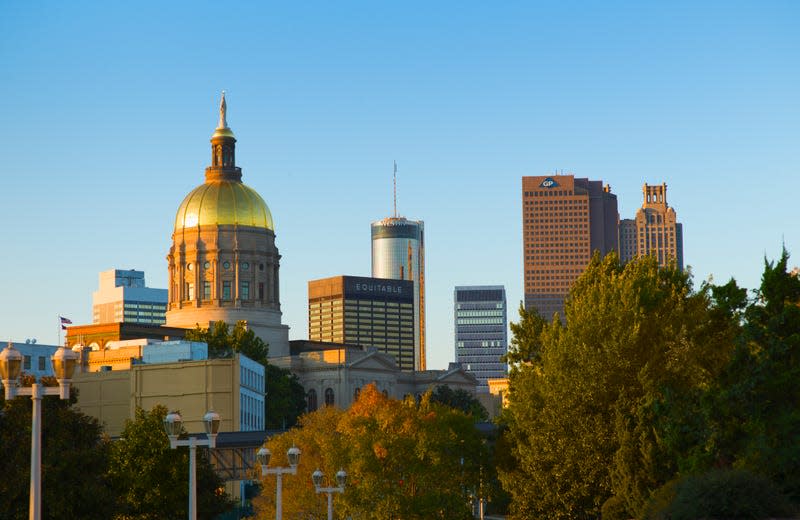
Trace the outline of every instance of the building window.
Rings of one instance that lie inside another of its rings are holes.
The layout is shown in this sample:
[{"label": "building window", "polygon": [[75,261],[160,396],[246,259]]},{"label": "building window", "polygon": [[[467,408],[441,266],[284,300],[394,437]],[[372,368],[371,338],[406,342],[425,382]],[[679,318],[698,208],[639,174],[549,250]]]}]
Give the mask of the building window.
[{"label": "building window", "polygon": [[331,388],[327,388],[324,395],[325,401],[325,406],[333,406],[335,402],[334,396],[334,392]]},{"label": "building window", "polygon": [[31,368],[31,356],[25,354],[23,364],[23,369],[28,370],[32,369]]},{"label": "building window", "polygon": [[231,298],[231,282],[229,281],[223,281],[222,291],[223,295],[222,298],[225,300],[230,300]]},{"label": "building window", "polygon": [[264,299],[264,283],[258,283],[258,299],[261,301],[265,300]]},{"label": "building window", "polygon": [[240,299],[244,300],[248,300],[250,296],[249,293],[249,282],[247,281],[243,281],[241,282],[240,291]]},{"label": "building window", "polygon": [[317,401],[317,396],[316,391],[312,389],[308,391],[307,396],[307,403],[308,411],[311,412],[316,411],[318,406]]},{"label": "building window", "polygon": [[211,299],[211,281],[204,281],[203,290],[203,299],[207,300]]},{"label": "building window", "polygon": [[358,400],[361,390],[361,388],[360,387],[356,387],[354,391],[354,400]]},{"label": "building window", "polygon": [[42,356],[38,356],[38,370],[41,371],[45,371],[46,357]]},{"label": "building window", "polygon": [[187,300],[195,300],[194,284],[195,283],[187,283],[186,286]]}]

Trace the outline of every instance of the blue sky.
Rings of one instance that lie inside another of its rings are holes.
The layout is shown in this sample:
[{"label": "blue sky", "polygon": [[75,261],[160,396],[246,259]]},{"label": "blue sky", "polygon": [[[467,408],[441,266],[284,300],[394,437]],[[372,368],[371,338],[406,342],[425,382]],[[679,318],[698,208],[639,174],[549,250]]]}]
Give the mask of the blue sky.
[{"label": "blue sky", "polygon": [[775,258],[784,242],[791,253],[800,254],[796,185],[800,175],[800,8],[796,2],[318,2],[186,3],[0,2],[0,114],[0,194],[0,278],[0,338],[55,343],[59,313],[79,323],[91,322],[91,299],[99,271],[115,267],[145,270],[149,286],[166,287],[166,259],[175,212],[184,195],[203,180],[221,89],[228,91],[229,123],[237,136],[237,157],[245,182],[261,193],[273,212],[281,255],[282,308],[293,339],[307,336],[306,281],[341,274],[370,274],[370,222],[390,214],[392,160],[398,162],[398,211],[406,217],[425,220],[429,367],[440,368],[453,359],[452,291],[455,285],[504,284],[512,312],[522,298],[521,177],[563,170],[609,183],[618,196],[621,217],[631,217],[641,202],[641,184],[667,182],[669,199],[684,226],[685,259],[698,283],[712,275],[720,283],[732,276],[749,289],[758,285],[764,255]]}]

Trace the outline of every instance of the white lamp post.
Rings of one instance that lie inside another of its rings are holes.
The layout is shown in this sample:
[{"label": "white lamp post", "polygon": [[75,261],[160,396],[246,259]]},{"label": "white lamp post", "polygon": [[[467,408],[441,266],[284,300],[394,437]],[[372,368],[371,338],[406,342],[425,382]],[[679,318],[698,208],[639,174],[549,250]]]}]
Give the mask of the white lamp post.
[{"label": "white lamp post", "polygon": [[276,493],[276,520],[282,520],[282,474],[289,474],[295,475],[299,461],[300,451],[297,447],[293,446],[287,450],[287,458],[289,463],[289,467],[283,467],[267,468],[270,460],[271,453],[267,448],[263,447],[258,450],[256,454],[257,459],[261,466],[262,477],[271,474],[275,474],[277,478]]},{"label": "white lamp post", "polygon": [[69,389],[77,358],[77,354],[61,346],[51,358],[56,379],[60,387],[44,387],[34,382],[30,388],[17,388],[23,357],[14,347],[10,340],[7,347],[0,354],[0,374],[5,390],[5,397],[7,401],[19,396],[30,396],[32,400],[31,467],[29,514],[30,520],[41,520],[41,401],[43,396],[52,395],[59,395],[61,399],[65,400],[69,398]]},{"label": "white lamp post", "polygon": [[332,497],[333,493],[343,493],[346,482],[347,475],[343,469],[340,469],[336,474],[336,481],[339,487],[321,487],[324,476],[320,469],[317,469],[312,475],[312,481],[315,487],[317,493],[327,493],[327,516],[328,520],[333,520],[333,508]]},{"label": "white lamp post", "polygon": [[182,419],[179,413],[175,412],[171,412],[167,414],[164,420],[164,427],[170,441],[170,447],[173,449],[183,446],[188,446],[190,454],[189,481],[189,503],[188,516],[189,520],[196,520],[197,516],[196,499],[196,446],[207,446],[210,448],[215,448],[220,421],[220,415],[213,411],[209,411],[204,415],[203,420],[207,439],[198,439],[194,437],[190,437],[185,440],[178,440],[182,426]]}]

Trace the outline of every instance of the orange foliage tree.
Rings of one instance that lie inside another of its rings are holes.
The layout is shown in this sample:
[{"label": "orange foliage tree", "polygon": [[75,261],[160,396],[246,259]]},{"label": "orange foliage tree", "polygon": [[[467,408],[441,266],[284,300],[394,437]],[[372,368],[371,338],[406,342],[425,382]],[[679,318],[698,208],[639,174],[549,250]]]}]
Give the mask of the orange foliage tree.
[{"label": "orange foliage tree", "polygon": [[[401,401],[387,398],[371,384],[362,390],[357,401],[346,411],[328,407],[302,417],[299,427],[269,440],[267,446],[273,454],[271,465],[286,465],[286,452],[293,444],[302,451],[297,476],[283,476],[283,510],[286,517],[325,517],[327,498],[322,494],[316,495],[310,474],[319,467],[329,480],[325,485],[333,485],[333,477],[340,468],[348,473],[348,482],[344,493],[335,495],[334,509],[336,518],[391,519],[471,518],[470,498],[480,486],[480,467],[486,460],[486,448],[472,418],[457,410],[432,402],[426,395],[419,404],[412,399]],[[269,474],[263,481],[262,494],[253,502],[260,514],[268,518],[275,513],[275,477]]]}]

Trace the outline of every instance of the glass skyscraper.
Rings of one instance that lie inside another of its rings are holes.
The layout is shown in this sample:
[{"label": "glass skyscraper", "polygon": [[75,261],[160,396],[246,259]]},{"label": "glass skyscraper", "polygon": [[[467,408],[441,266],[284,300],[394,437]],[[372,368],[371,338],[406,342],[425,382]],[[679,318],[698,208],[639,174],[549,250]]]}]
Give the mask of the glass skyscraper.
[{"label": "glass skyscraper", "polygon": [[425,287],[424,264],[424,222],[409,220],[402,217],[390,217],[371,223],[372,255],[372,277],[377,278],[405,280],[413,281],[415,326],[414,331],[415,355],[415,370],[426,370],[425,333]]},{"label": "glass skyscraper", "polygon": [[507,308],[504,286],[456,286],[454,292],[454,310],[455,356],[457,362],[461,364],[463,369],[475,376],[478,381],[477,392],[489,393],[488,380],[507,377],[507,364],[500,359],[507,351]]}]

